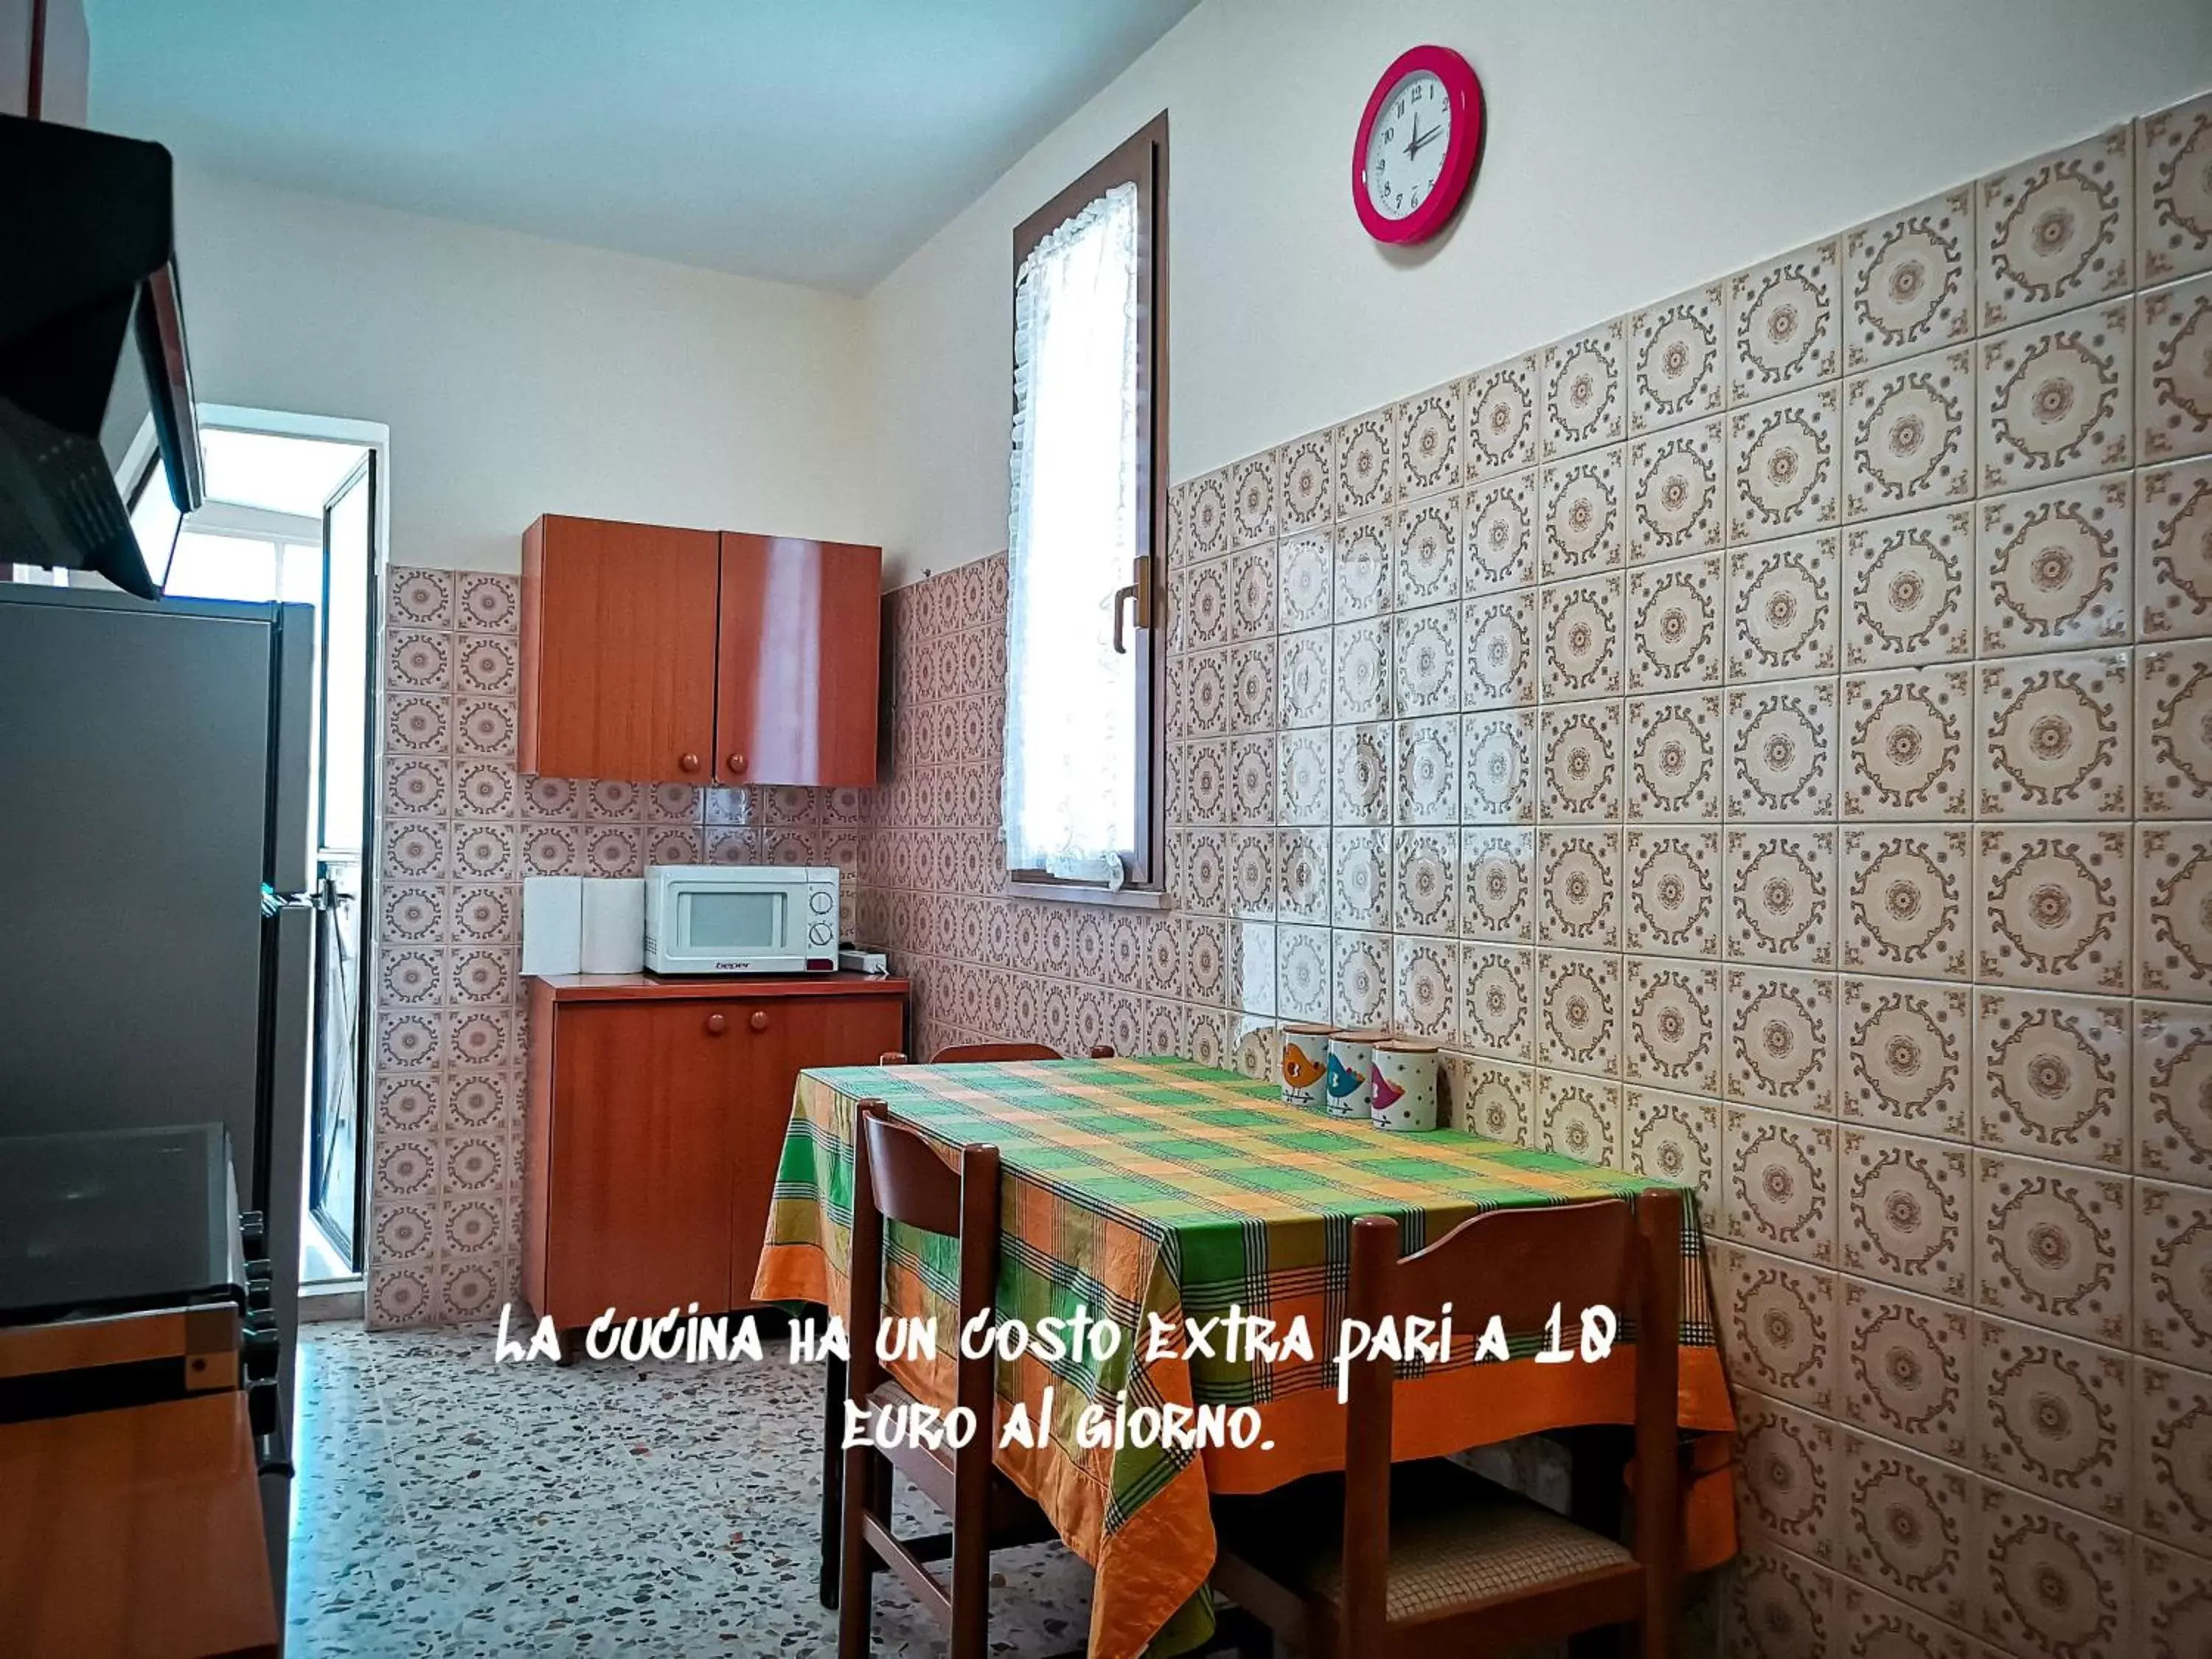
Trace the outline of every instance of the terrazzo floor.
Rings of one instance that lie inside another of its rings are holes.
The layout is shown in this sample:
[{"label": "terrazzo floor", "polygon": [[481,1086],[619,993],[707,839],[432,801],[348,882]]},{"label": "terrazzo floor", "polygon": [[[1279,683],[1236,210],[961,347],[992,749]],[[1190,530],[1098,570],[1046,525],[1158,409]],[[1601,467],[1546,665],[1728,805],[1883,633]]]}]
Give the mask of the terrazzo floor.
[{"label": "terrazzo floor", "polygon": [[[370,1334],[348,1322],[301,1327],[287,1621],[293,1659],[496,1655],[817,1656],[835,1652],[836,1620],[816,1601],[822,1374],[817,1366],[786,1364],[777,1343],[766,1363],[692,1366],[609,1361],[493,1366],[491,1328]],[[995,1555],[992,1650],[1010,1659],[1042,1659],[1080,1648],[1088,1621],[1090,1569],[1057,1544]],[[877,1581],[874,1653],[916,1657],[945,1651],[937,1625],[888,1577]],[[902,1529],[937,1530],[935,1511],[901,1482]]]}]

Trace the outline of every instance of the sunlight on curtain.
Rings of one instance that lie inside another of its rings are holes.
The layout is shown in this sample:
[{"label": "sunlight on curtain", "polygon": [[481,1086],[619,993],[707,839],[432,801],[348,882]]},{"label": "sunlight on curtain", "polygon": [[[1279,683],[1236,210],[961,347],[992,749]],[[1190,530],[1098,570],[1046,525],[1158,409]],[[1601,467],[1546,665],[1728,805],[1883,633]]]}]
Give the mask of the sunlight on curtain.
[{"label": "sunlight on curtain", "polygon": [[1015,291],[1015,410],[1012,451],[1008,684],[1003,808],[1010,869],[1041,868],[1068,879],[1107,880],[1136,845],[1136,654],[1113,650],[1114,592],[1130,580],[1138,535],[1138,190],[1126,184],[1104,193],[1044,238],[1022,264]]}]

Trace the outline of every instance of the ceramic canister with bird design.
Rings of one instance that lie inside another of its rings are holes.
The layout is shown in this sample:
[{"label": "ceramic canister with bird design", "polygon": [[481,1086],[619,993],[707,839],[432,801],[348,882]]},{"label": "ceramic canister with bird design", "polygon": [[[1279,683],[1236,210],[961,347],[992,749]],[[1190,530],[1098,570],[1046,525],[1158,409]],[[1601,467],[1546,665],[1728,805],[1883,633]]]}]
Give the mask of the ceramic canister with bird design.
[{"label": "ceramic canister with bird design", "polygon": [[1310,1109],[1321,1104],[1323,1082],[1328,1073],[1327,1048],[1331,1029],[1328,1025],[1292,1024],[1283,1027],[1281,1042],[1281,1097],[1285,1105]]},{"label": "ceramic canister with bird design", "polygon": [[1427,1131],[1437,1127],[1437,1084],[1438,1054],[1437,1044],[1407,1039],[1395,1039],[1375,1044],[1371,1116],[1374,1127],[1395,1131]]},{"label": "ceramic canister with bird design", "polygon": [[1389,1035],[1384,1031],[1359,1028],[1333,1030],[1328,1040],[1325,1085],[1327,1110],[1331,1116],[1350,1119],[1367,1119],[1371,1110],[1372,1054],[1375,1044]]}]

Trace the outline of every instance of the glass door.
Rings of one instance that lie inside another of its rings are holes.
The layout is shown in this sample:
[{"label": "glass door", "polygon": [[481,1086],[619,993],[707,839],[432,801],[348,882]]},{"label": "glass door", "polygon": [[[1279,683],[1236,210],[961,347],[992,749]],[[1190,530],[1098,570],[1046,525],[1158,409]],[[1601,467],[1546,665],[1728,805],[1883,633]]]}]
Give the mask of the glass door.
[{"label": "glass door", "polygon": [[323,569],[319,800],[316,804],[316,878],[317,939],[309,1153],[308,1212],[339,1261],[352,1273],[362,1268],[368,1062],[363,949],[373,877],[364,850],[373,844],[370,723],[374,708],[378,571],[376,453],[371,450],[328,500],[323,510]]}]

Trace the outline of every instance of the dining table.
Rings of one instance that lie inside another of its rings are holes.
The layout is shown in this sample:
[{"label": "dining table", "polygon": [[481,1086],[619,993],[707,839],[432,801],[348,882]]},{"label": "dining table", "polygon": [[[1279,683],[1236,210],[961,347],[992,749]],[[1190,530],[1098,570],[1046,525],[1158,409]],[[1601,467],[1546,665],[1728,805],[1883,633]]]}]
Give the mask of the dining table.
[{"label": "dining table", "polygon": [[[1001,1239],[996,1316],[1029,1325],[1077,1315],[1119,1328],[1113,1350],[1001,1358],[995,1369],[1000,1424],[1019,1413],[1035,1431],[1000,1440],[995,1462],[1095,1571],[1089,1651],[1098,1659],[1185,1651],[1211,1632],[1212,1497],[1263,1492],[1343,1464],[1346,1428],[1334,1356],[1346,1302],[1352,1221],[1365,1214],[1392,1216],[1410,1253],[1483,1211],[1636,1195],[1672,1183],[1454,1129],[1394,1133],[1284,1103],[1275,1085],[1171,1057],[808,1069],[798,1079],[753,1294],[763,1302],[817,1304],[842,1318],[848,1305],[855,1113],[860,1102],[878,1099],[950,1157],[969,1144],[1000,1151]],[[1507,1358],[1475,1360],[1465,1339],[1449,1358],[1401,1364],[1393,1420],[1395,1460],[1433,1458],[1544,1431],[1633,1421],[1633,1329],[1625,1322],[1607,1355],[1541,1364],[1550,1332],[1507,1331]],[[1731,1475],[1734,1419],[1718,1348],[1694,1194],[1684,1190],[1678,1423],[1683,1435],[1685,1565],[1692,1571],[1725,1560],[1735,1546]],[[952,1401],[957,1251],[951,1242],[890,1228],[884,1265],[885,1317],[937,1321],[938,1352],[892,1358],[890,1370],[923,1404]],[[1091,1444],[1079,1430],[1086,1407],[1255,1407],[1262,1431],[1244,1445]],[[1303,1318],[1314,1352],[1224,1352],[1220,1322],[1233,1307],[1285,1330]],[[1480,1310],[1455,1310],[1464,1339],[1482,1330]],[[1564,1346],[1576,1347],[1577,1310],[1565,1310]]]}]

